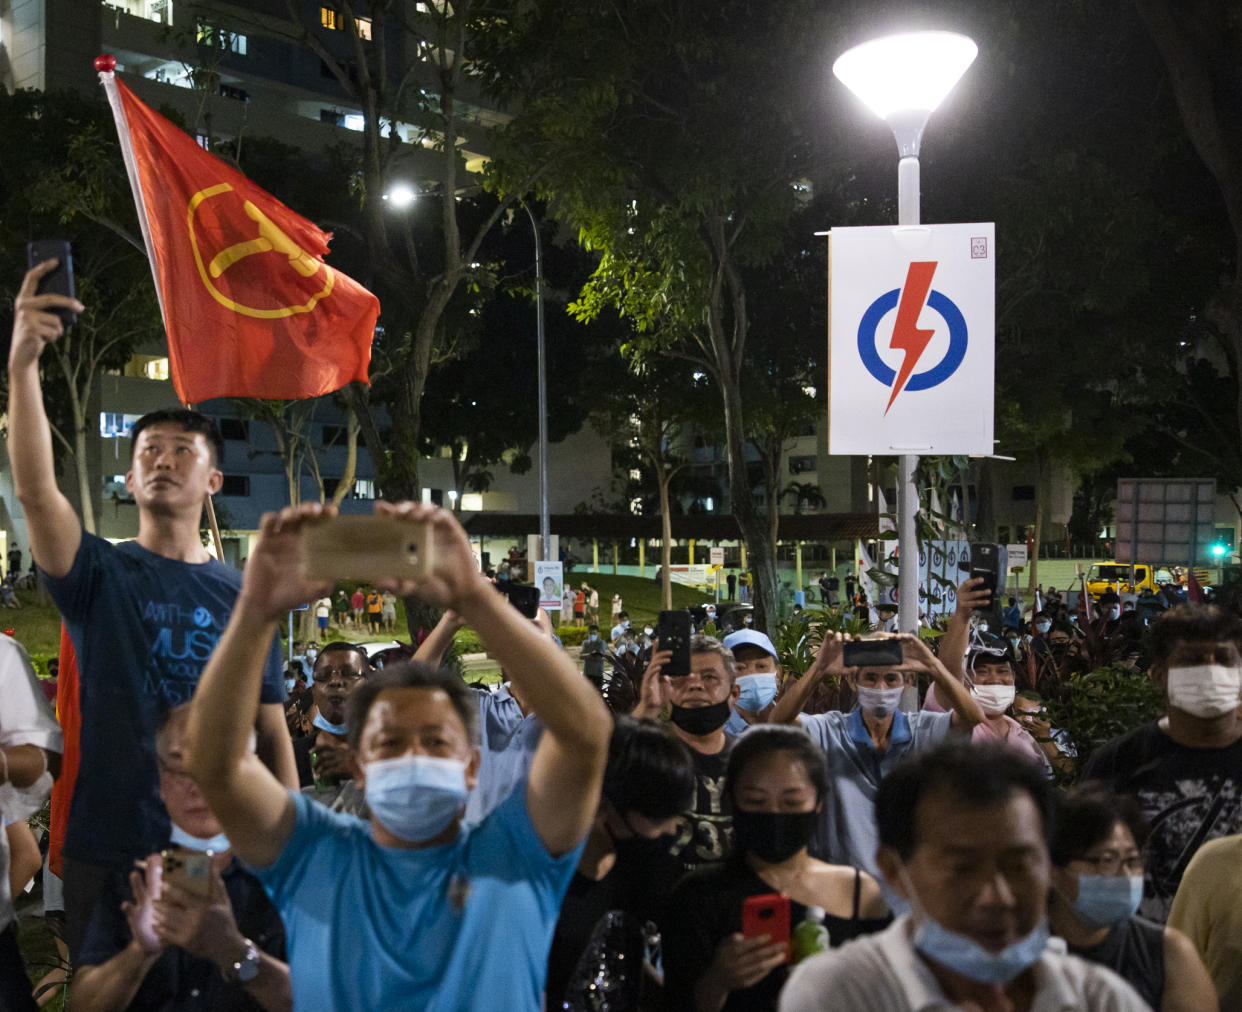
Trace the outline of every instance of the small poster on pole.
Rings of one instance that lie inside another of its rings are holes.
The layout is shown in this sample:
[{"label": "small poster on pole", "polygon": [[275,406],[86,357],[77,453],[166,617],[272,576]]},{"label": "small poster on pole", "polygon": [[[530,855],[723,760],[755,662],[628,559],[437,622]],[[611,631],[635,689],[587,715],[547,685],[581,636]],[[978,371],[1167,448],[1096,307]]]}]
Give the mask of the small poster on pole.
[{"label": "small poster on pole", "polygon": [[540,593],[540,607],[546,610],[561,609],[562,605],[563,577],[562,563],[558,561],[552,562],[536,561],[534,565],[534,582]]}]

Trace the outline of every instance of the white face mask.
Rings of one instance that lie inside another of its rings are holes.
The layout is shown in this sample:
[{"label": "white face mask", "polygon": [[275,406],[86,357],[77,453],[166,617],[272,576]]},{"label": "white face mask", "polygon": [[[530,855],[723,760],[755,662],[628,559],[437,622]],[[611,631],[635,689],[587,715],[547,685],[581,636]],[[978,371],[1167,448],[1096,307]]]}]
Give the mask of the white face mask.
[{"label": "white face mask", "polygon": [[995,716],[1003,713],[1013,704],[1017,688],[1013,685],[986,684],[972,686],[971,694],[988,716]]},{"label": "white face mask", "polygon": [[1105,610],[1104,615],[1105,619],[1110,621],[1118,619],[1121,613],[1121,609],[1120,605],[1111,605]]},{"label": "white face mask", "polygon": [[900,686],[893,688],[878,689],[859,686],[857,690],[859,705],[862,710],[878,718],[882,719],[894,713],[898,708],[904,687]]},{"label": "white face mask", "polygon": [[1206,665],[1168,668],[1168,701],[1171,706],[1197,717],[1210,718],[1222,716],[1237,708],[1242,687],[1242,668],[1212,664]]}]

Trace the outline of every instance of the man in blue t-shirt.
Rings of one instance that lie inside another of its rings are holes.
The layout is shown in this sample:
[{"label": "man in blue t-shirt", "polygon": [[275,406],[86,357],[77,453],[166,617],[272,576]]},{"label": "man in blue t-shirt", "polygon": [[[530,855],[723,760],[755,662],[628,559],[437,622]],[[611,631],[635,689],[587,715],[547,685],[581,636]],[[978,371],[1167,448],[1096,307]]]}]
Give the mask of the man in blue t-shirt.
[{"label": "man in blue t-shirt", "polygon": [[[56,264],[50,260],[27,272],[17,297],[9,361],[8,448],[15,489],[25,515],[32,555],[73,639],[79,669],[80,761],[63,849],[67,932],[71,957],[76,956],[95,898],[112,873],[166,841],[170,822],[159,798],[154,736],[163,714],[191,696],[203,667],[231,613],[240,583],[240,574],[212,558],[200,542],[199,527],[204,498],[220,489],[223,478],[218,466],[223,444],[211,418],[185,410],[154,412],[140,418],[132,428],[132,458],[125,485],[137,504],[140,528],[136,540],[115,546],[84,531],[74,508],[57,486],[50,428],[44,407],[37,363],[44,348],[64,332],[56,308],[82,310],[75,298],[36,292],[38,280]],[[296,770],[283,712],[284,691],[277,645],[271,639],[263,645],[265,675],[254,696],[262,702],[254,722],[260,754],[283,781],[296,786]]]},{"label": "man in blue t-shirt", "polygon": [[612,721],[601,699],[567,655],[523,618],[477,569],[468,538],[452,513],[429,505],[376,503],[376,512],[428,530],[430,570],[422,579],[380,582],[379,586],[454,611],[477,632],[540,717],[544,730],[525,782],[476,826],[461,826],[469,791],[476,784],[480,762],[477,699],[455,674],[416,663],[389,665],[352,691],[347,722],[356,783],[365,791],[369,821],[330,811],[287,789],[247,753],[245,729],[253,719],[262,671],[261,649],[288,609],[323,592],[300,573],[301,529],[336,511],[312,503],[266,515],[246,568],[239,603],[206,669],[190,709],[189,740],[192,772],[236,853],[262,880],[286,924],[295,1007],[323,1009],[542,1010],[548,952],[559,906],[597,810]]}]

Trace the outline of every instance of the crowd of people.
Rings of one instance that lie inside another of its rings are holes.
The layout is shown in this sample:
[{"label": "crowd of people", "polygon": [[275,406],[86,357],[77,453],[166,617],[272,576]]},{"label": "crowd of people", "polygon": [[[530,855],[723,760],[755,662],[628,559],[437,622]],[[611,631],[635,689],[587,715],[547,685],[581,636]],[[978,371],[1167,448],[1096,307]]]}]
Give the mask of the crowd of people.
[{"label": "crowd of people", "polygon": [[[8,449],[33,555],[75,649],[76,692],[62,674],[56,721],[21,645],[0,636],[0,866],[0,1004],[34,1008],[10,899],[33,875],[23,817],[65,765],[72,788],[58,860],[44,882],[62,881],[72,1009],[927,1009],[1229,1009],[1242,1007],[1240,860],[1242,840],[1242,617],[1223,607],[1184,604],[1154,617],[1139,637],[1106,594],[1099,615],[1067,615],[1050,592],[1027,620],[967,579],[934,650],[922,636],[823,637],[808,670],[793,678],[768,634],[744,620],[726,632],[706,610],[697,615],[687,674],[665,674],[673,656],[648,629],[632,630],[619,598],[608,644],[594,616],[578,669],[541,610],[528,619],[478,570],[467,535],[451,512],[426,504],[377,502],[376,512],[427,533],[433,562],[417,579],[377,581],[351,598],[304,574],[302,536],[334,511],[311,503],[266,515],[242,573],[213,560],[198,537],[202,499],[220,488],[223,444],[209,417],[187,410],[154,411],[135,422],[126,484],[138,507],[139,537],[117,546],[86,532],[57,484],[37,360],[62,329],[51,309],[79,303],[34,291],[45,264],[28,274],[18,297],[9,365]],[[1101,656],[1126,665],[1165,695],[1166,715],[1106,743],[1073,741],[1050,723],[1043,705]],[[385,597],[417,596],[444,614],[410,660],[378,666],[358,642],[320,638],[282,666],[279,627],[292,608],[321,605],[371,632],[370,597],[383,624]],[[460,628],[475,631],[503,671],[500,689],[468,684],[445,659]],[[608,691],[619,656],[638,657],[640,685],[623,709]]]}]

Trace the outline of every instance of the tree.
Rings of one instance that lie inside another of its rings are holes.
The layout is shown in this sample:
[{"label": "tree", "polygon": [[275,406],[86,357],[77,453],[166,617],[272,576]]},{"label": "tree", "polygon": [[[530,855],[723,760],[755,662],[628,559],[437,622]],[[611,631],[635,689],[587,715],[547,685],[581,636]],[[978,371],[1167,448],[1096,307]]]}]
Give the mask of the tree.
[{"label": "tree", "polygon": [[693,367],[656,357],[649,361],[637,360],[627,374],[616,378],[601,395],[591,423],[600,434],[611,441],[614,447],[614,460],[619,460],[629,471],[629,463],[639,463],[656,484],[658,509],[661,519],[661,608],[672,609],[671,555],[673,503],[670,490],[674,477],[689,463],[681,450],[694,423],[702,419],[705,383],[695,380]]},{"label": "tree", "polygon": [[[732,508],[756,575],[756,625],[765,626],[776,617],[778,586],[770,526],[754,505],[747,471],[742,379],[750,327],[745,269],[770,262],[794,208],[794,183],[805,174],[817,92],[814,71],[822,43],[823,13],[810,3],[763,4],[741,0],[709,4],[648,1],[606,8],[560,0],[524,9],[508,20],[504,42],[482,50],[483,77],[522,110],[495,139],[501,181],[540,173],[536,186],[554,214],[577,228],[583,245],[599,254],[599,266],[572,309],[585,320],[612,308],[634,323],[636,346],[689,360],[710,377],[720,396]],[[557,162],[548,153],[573,146],[574,158]]]},{"label": "tree", "polygon": [[1237,129],[1237,109],[1242,102],[1242,65],[1237,58],[1242,38],[1242,21],[1236,5],[1228,0],[1204,0],[1191,4],[1174,4],[1166,0],[1135,0],[1135,5],[1163,61],[1185,133],[1217,187],[1232,236],[1231,271],[1206,305],[1206,314],[1216,330],[1235,389],[1233,438],[1242,440],[1242,360],[1242,140]]}]

